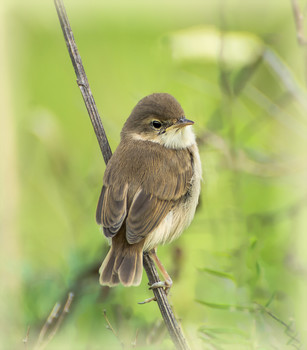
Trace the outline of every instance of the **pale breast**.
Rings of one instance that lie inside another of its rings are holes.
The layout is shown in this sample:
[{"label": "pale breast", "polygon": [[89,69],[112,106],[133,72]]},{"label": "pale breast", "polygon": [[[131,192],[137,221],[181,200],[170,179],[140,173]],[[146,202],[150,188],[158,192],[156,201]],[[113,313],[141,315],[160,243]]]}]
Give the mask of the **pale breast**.
[{"label": "pale breast", "polygon": [[144,251],[148,251],[154,248],[158,245],[168,243],[180,236],[184,229],[188,227],[193,219],[199,198],[201,185],[202,171],[198,149],[195,142],[193,145],[189,147],[189,151],[191,152],[193,164],[193,174],[191,180],[191,184],[188,193],[181,199],[175,203],[175,205],[158,227],[147,236],[144,247]]}]

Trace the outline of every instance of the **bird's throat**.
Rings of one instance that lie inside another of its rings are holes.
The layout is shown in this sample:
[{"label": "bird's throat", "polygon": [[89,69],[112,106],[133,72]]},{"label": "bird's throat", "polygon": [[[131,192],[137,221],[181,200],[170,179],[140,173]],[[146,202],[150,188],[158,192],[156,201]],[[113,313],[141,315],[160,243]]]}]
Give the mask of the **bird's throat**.
[{"label": "bird's throat", "polygon": [[148,141],[152,142],[157,143],[171,149],[182,149],[187,148],[195,144],[196,140],[191,126],[187,126],[182,128],[173,128],[168,130],[162,134],[153,136],[144,134],[145,135],[134,133],[131,135],[132,139],[140,141]]}]

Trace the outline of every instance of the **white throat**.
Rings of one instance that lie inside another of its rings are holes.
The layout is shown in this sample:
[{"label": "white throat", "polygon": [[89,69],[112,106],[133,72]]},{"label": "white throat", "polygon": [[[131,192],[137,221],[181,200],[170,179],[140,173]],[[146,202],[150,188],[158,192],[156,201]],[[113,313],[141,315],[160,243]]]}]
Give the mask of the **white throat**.
[{"label": "white throat", "polygon": [[167,131],[163,134],[161,135],[156,139],[160,141],[159,143],[163,144],[165,147],[175,149],[181,149],[189,147],[195,143],[195,135],[193,132],[192,127],[193,126],[189,125],[178,129],[174,128]]},{"label": "white throat", "polygon": [[145,135],[141,135],[134,133],[131,135],[133,139],[137,140],[148,141],[160,144],[168,148],[175,149],[182,149],[187,148],[191,146],[196,143],[195,135],[193,132],[191,124],[189,125],[178,129],[173,128],[168,130],[163,134],[159,135],[158,134],[155,138],[151,138]]}]

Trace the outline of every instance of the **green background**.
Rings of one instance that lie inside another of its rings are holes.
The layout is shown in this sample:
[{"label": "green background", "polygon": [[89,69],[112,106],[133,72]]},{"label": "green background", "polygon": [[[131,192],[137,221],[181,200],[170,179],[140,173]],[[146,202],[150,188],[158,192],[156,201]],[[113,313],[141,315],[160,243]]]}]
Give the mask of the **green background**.
[{"label": "green background", "polygon": [[[307,340],[306,305],[307,282],[306,236],[307,190],[306,48],[298,44],[290,0],[260,1],[221,0],[217,1],[124,1],[102,2],[65,1],[68,16],[112,150],[118,145],[121,127],[140,98],[153,92],[168,92],[177,98],[189,118],[195,121],[194,129],[198,137],[203,169],[201,202],[192,224],[176,242],[158,249],[158,254],[174,280],[170,301],[193,349],[302,349]],[[70,290],[75,294],[69,313],[46,349],[116,349],[136,347],[142,349],[171,349],[172,345],[163,326],[157,305],[153,302],[142,306],[137,303],[151,296],[145,273],[140,287],[126,288],[121,286],[111,289],[99,287],[97,270],[107,251],[107,243],[95,221],[95,212],[105,166],[74,75],[52,0],[47,2],[21,1],[2,2],[0,15],[1,68],[1,116],[0,147],[1,151],[0,326],[0,343],[3,349],[34,349],[44,323],[56,302],[64,304]],[[104,309],[119,339],[106,328]],[[55,320],[44,338],[47,342]],[[298,3],[303,10],[306,4],[302,1]]]}]

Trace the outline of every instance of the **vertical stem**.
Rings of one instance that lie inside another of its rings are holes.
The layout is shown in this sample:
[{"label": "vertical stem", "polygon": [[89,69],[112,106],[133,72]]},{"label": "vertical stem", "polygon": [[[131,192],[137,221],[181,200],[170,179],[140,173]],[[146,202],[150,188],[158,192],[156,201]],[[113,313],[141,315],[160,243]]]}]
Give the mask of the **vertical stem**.
[{"label": "vertical stem", "polygon": [[[78,51],[66,12],[64,5],[62,0],[54,0],[54,1],[66,43],[77,78],[77,82],[80,89],[89,114],[90,119],[94,129],[105,163],[107,163],[111,157],[112,153],[97,109],[94,99],[89,86],[88,80],[83,67],[81,58]],[[181,329],[173,313],[163,288],[156,288],[154,292],[160,311],[170,335],[177,349],[186,350],[190,349],[185,339]],[[147,254],[144,254],[144,268],[147,274],[150,284],[152,284],[159,281],[159,277],[153,261]]]}]

